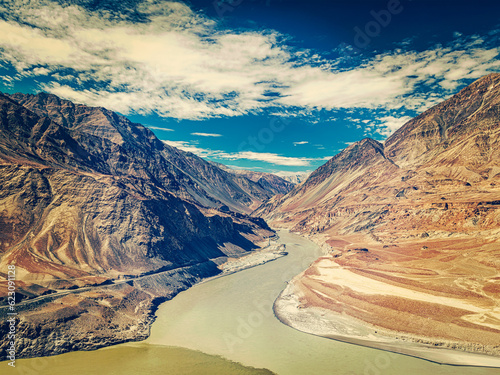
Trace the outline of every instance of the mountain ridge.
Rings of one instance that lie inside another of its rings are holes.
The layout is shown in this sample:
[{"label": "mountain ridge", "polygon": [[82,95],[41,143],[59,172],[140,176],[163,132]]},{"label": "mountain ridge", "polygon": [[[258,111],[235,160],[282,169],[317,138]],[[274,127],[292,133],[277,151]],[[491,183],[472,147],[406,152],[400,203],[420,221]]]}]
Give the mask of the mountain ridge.
[{"label": "mountain ridge", "polygon": [[289,192],[295,184],[280,177],[275,174],[263,172],[260,172],[242,169],[233,169],[222,164],[214,162],[210,162],[213,164],[229,173],[246,178],[251,181],[256,183],[263,188],[273,193],[274,195],[279,194],[285,194]]},{"label": "mountain ridge", "polygon": [[[394,175],[401,174],[401,179],[407,182],[411,179],[421,184],[429,184],[429,180],[420,182],[413,169],[420,168],[425,171],[426,164],[433,163],[447,168],[437,168],[431,173],[437,178],[448,179],[452,177],[458,183],[468,184],[480,182],[485,175],[493,177],[499,173],[498,165],[488,166],[489,160],[498,160],[500,156],[498,149],[498,141],[491,138],[500,136],[500,129],[498,125],[500,81],[500,74],[493,73],[482,78],[462,90],[456,95],[419,115],[405,124],[386,140],[384,144],[369,138],[356,142],[345,149],[309,175],[307,180],[280,199],[281,204],[287,205],[286,200],[304,192],[321,182],[331,175],[330,171],[339,171],[343,168],[351,169],[356,166],[376,164],[371,162],[371,157],[378,161],[386,160],[387,167],[394,170]],[[445,128],[465,139],[458,139],[452,142],[448,139],[441,140],[444,126],[434,119],[439,116],[435,113],[443,108],[447,111],[451,109],[453,113],[453,118],[457,118],[455,106],[468,98],[475,89],[475,98],[483,94],[488,96],[480,100],[493,96],[485,114],[481,119],[488,123],[486,127],[491,135],[484,134],[481,128],[471,130],[474,134],[467,136],[465,129],[469,129],[474,126],[469,122],[472,114],[476,120],[481,114],[478,110],[484,107],[478,105],[467,106],[469,115],[463,114],[453,128],[449,125]],[[272,212],[266,209],[267,202],[255,211],[255,215],[268,215]],[[477,161],[470,163],[462,158],[467,152],[476,156]],[[364,148],[367,144],[372,145],[374,151],[372,155],[364,155]],[[412,155],[416,160],[411,164],[406,161]],[[439,142],[435,140],[436,130],[439,135]],[[490,153],[486,156],[484,150],[477,150],[482,147]],[[336,165],[336,160],[341,160],[344,164]],[[429,122],[432,129],[430,131],[425,121]],[[425,135],[419,138],[415,136],[416,133]],[[490,92],[496,88],[496,95]],[[469,146],[464,152],[464,144]],[[353,165],[343,165],[350,161]],[[460,161],[453,166],[453,161]],[[459,142],[461,147],[456,147]],[[407,186],[402,189],[413,187]]]},{"label": "mountain ridge", "polygon": [[[18,342],[16,358],[57,354],[72,350],[93,349],[114,343],[147,338],[158,301],[169,298],[204,278],[221,273],[218,265],[232,258],[238,258],[265,246],[274,233],[263,220],[234,211],[249,208],[236,199],[225,199],[234,210],[219,210],[225,203],[216,199],[217,195],[240,194],[250,200],[251,196],[234,183],[230,175],[193,155],[188,157],[180,151],[165,145],[149,130],[105,109],[75,105],[51,95],[26,96],[28,106],[37,107],[39,115],[12,99],[20,96],[0,96],[0,269],[6,269],[10,265],[16,265],[16,295],[19,311],[18,334],[24,339]],[[191,168],[222,179],[208,191],[187,173],[174,166],[178,160]],[[8,323],[4,319],[0,328],[3,346],[7,339]],[[6,301],[8,289],[5,282],[0,287],[0,298]],[[0,308],[0,315],[6,317],[6,308]],[[0,272],[0,278],[6,280],[7,275]]]},{"label": "mountain ridge", "polygon": [[270,198],[275,193],[266,186],[262,186],[252,181],[229,173],[193,154],[178,149],[158,140],[152,131],[141,125],[133,123],[126,118],[102,107],[89,107],[61,99],[52,94],[42,93],[37,95],[16,93],[9,96],[38,115],[47,117],[69,129],[86,145],[95,137],[109,143],[104,150],[105,156],[109,156],[109,163],[115,169],[106,172],[118,174],[140,173],[144,175],[149,173],[144,167],[143,163],[134,163],[135,159],[130,157],[129,153],[138,155],[142,159],[151,152],[157,152],[153,171],[157,174],[151,177],[160,178],[158,174],[162,175],[163,181],[169,189],[180,197],[208,207],[216,208],[227,205],[231,210],[241,213],[249,213],[264,201]]},{"label": "mountain ridge", "polygon": [[[362,323],[360,333],[366,341],[391,342],[396,348],[401,342],[426,343],[427,347],[441,347],[499,356],[498,337],[500,330],[498,282],[496,277],[500,272],[499,250],[500,228],[500,74],[491,74],[480,79],[450,98],[406,123],[382,144],[370,139],[358,141],[341,152],[311,174],[307,180],[284,196],[276,196],[259,207],[253,214],[264,218],[275,227],[285,228],[308,236],[322,246],[326,254],[290,282],[274,306],[286,306],[279,313],[291,327],[329,337],[345,337],[348,341],[352,338],[341,329],[337,331],[333,328],[346,319],[353,319],[352,326]],[[333,318],[325,332],[325,310]],[[415,351],[416,356],[427,358],[423,352]]]}]

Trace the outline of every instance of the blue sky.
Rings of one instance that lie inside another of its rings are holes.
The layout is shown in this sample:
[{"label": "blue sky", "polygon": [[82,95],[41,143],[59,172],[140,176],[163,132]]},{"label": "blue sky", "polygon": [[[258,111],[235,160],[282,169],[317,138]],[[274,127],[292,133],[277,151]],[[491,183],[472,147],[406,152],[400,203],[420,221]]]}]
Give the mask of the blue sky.
[{"label": "blue sky", "polygon": [[151,128],[161,140],[211,160],[236,167],[272,172],[312,171],[354,141],[369,137],[382,141],[409,119],[445,99],[476,79],[490,72],[500,72],[500,3],[496,1],[448,1],[390,0],[386,1],[200,0],[173,2],[152,0],[104,1],[72,0],[33,0],[29,2],[12,0],[0,3],[0,90],[7,93],[47,91],[76,102],[109,108]]}]

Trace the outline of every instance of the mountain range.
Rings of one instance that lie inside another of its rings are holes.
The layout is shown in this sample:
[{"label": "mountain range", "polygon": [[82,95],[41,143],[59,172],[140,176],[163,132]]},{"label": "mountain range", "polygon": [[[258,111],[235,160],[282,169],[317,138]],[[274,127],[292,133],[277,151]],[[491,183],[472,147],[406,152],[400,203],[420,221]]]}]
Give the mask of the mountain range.
[{"label": "mountain range", "polygon": [[320,308],[350,316],[372,326],[375,332],[385,330],[395,337],[407,336],[408,340],[420,340],[498,355],[498,335],[500,331],[500,246],[500,74],[490,74],[471,84],[447,100],[433,107],[406,123],[383,143],[367,138],[353,144],[341,152],[311,174],[308,179],[284,196],[276,196],[261,206],[254,214],[263,217],[274,227],[283,227],[310,236],[323,246],[326,255],[293,281],[294,294],[301,296],[302,307]]},{"label": "mountain range", "polygon": [[[500,74],[490,74],[472,84],[449,99],[407,122],[384,142],[366,138],[349,146],[303,180],[303,174],[296,175],[297,186],[273,174],[233,169],[167,145],[146,128],[106,109],[76,104],[48,94],[0,94],[0,269],[15,264],[20,340],[18,358],[56,354],[74,350],[89,349],[147,337],[156,306],[204,278],[218,274],[220,264],[264,247],[275,233],[266,223],[304,234],[321,245],[326,254],[290,282],[286,290],[299,297],[301,311],[320,309],[358,319],[378,333],[498,355],[497,339],[500,328],[499,238],[500,230]],[[0,324],[0,334],[6,339],[9,326]],[[7,285],[1,287],[0,296],[7,296]],[[0,307],[0,315],[6,316],[7,309]]]},{"label": "mountain range", "polygon": [[[439,207],[447,206],[446,217],[450,215],[454,206],[465,208],[468,204],[473,210],[477,206],[491,206],[498,198],[498,181],[500,177],[499,118],[500,75],[492,74],[472,84],[448,100],[432,108],[405,124],[383,143],[367,138],[353,144],[334,157],[311,174],[307,180],[282,197],[275,197],[253,213],[265,217],[276,223],[282,222],[293,229],[310,233],[325,232],[333,228],[344,234],[364,231],[376,237],[391,221],[389,207],[410,205],[414,208]],[[414,228],[416,232],[423,231],[422,218],[411,216],[404,227],[405,231]],[[483,225],[494,228],[493,223],[481,216]],[[455,225],[462,227],[469,224],[458,219]],[[436,223],[432,221],[432,228],[437,229]],[[403,223],[399,220],[400,229]]]},{"label": "mountain range", "polygon": [[[278,191],[287,192],[292,185],[277,177],[263,177],[255,182],[247,177],[230,173],[194,155],[169,146],[162,142],[148,129],[104,108],[93,108],[63,100],[53,95],[41,93],[36,95],[17,94],[0,96],[0,269],[6,270],[9,265],[16,265],[16,297],[22,314],[18,329],[24,338],[20,343],[18,357],[54,354],[70,350],[86,349],[147,336],[156,304],[202,279],[220,272],[217,266],[229,257],[237,258],[265,245],[274,233],[263,220],[246,214]],[[7,285],[2,283],[0,294],[7,298]],[[37,337],[47,342],[46,346],[36,346]],[[44,326],[42,335],[30,334]],[[0,330],[5,333],[8,328],[5,321]],[[6,315],[5,307],[0,313]]]},{"label": "mountain range", "polygon": [[271,173],[261,172],[252,171],[243,169],[237,169],[231,168],[223,164],[212,162],[210,162],[219,168],[231,174],[238,176],[243,177],[257,184],[262,187],[265,191],[273,193],[266,200],[266,201],[273,196],[279,194],[285,194],[289,192],[298,182],[291,182],[292,178],[280,177],[276,175]]}]

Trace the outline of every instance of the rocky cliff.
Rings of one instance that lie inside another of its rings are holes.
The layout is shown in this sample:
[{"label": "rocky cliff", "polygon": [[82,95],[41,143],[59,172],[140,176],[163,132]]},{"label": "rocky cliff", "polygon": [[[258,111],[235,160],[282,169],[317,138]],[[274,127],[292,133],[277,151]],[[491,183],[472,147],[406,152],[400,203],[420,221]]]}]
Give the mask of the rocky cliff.
[{"label": "rocky cliff", "polygon": [[[167,145],[157,139],[151,131],[138,124],[134,124],[126,118],[103,108],[92,108],[61,99],[51,94],[41,93],[37,95],[14,94],[9,97],[39,116],[50,119],[68,129],[80,140],[83,146],[89,145],[91,152],[98,152],[107,165],[104,172],[119,175],[150,176],[161,182],[170,192],[183,199],[190,200],[207,207],[218,208],[225,205],[235,212],[248,213],[277,193],[272,186],[261,184],[245,176],[228,173],[227,169],[206,161],[195,155]],[[94,147],[95,137],[101,142],[99,147]],[[291,187],[283,181],[282,185],[290,191]],[[93,159],[91,166],[96,167]]]},{"label": "rocky cliff", "polygon": [[234,175],[246,180],[249,180],[255,183],[259,186],[265,191],[273,193],[266,200],[266,201],[273,196],[279,194],[285,194],[289,192],[296,184],[288,181],[283,178],[271,173],[259,172],[247,170],[237,169],[233,169],[222,164],[218,163],[212,162],[216,166]]},{"label": "rocky cliff", "polygon": [[[157,303],[200,280],[219,272],[216,264],[230,257],[239,257],[259,248],[274,233],[263,220],[228,210],[220,211],[216,208],[230,203],[232,208],[250,207],[233,198],[241,190],[224,171],[194,156],[165,145],[147,129],[103,108],[91,108],[61,100],[53,95],[40,94],[35,96],[18,94],[10,96],[0,95],[0,277],[4,279],[0,291],[2,297],[7,296],[6,271],[8,265],[16,265],[16,295],[20,313],[18,351],[17,357],[55,354],[70,350],[94,348],[116,342],[140,339],[147,335],[152,314]],[[0,329],[5,345],[7,325],[4,321]],[[205,189],[205,179],[219,179]],[[197,180],[190,176],[200,170]],[[5,318],[6,309],[2,308],[0,312]],[[232,198],[217,200],[219,196]]]}]

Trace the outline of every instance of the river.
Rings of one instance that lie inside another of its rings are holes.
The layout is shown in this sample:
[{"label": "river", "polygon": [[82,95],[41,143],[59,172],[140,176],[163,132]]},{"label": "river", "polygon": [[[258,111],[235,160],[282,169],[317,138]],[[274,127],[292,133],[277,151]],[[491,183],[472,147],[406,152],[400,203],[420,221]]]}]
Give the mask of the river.
[{"label": "river", "polygon": [[[280,242],[287,245],[288,256],[238,273],[204,282],[181,293],[172,300],[161,305],[157,313],[158,318],[153,325],[150,338],[142,343],[128,343],[91,352],[77,352],[41,359],[20,360],[17,367],[33,368],[35,364],[41,369],[30,373],[37,374],[135,374],[226,374],[267,373],[262,371],[252,371],[220,358],[221,357],[249,366],[268,369],[280,375],[423,375],[488,375],[498,374],[499,369],[449,366],[440,365],[420,359],[340,342],[302,333],[280,323],[273,315],[272,304],[289,279],[302,271],[315,259],[321,255],[320,248],[308,239],[280,230]],[[183,370],[186,360],[190,366]]]}]

